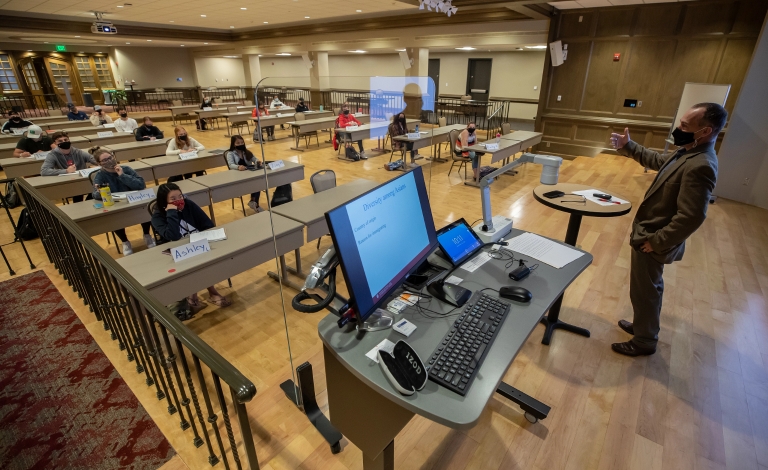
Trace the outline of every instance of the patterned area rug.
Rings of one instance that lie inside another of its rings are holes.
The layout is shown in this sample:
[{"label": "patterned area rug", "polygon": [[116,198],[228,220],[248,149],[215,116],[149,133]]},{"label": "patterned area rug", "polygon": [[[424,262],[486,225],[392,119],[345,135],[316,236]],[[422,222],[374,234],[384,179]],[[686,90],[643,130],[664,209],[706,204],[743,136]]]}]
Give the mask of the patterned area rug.
[{"label": "patterned area rug", "polygon": [[58,468],[75,469],[155,469],[173,457],[175,452],[94,340],[44,272],[36,272],[0,283],[0,469]]}]

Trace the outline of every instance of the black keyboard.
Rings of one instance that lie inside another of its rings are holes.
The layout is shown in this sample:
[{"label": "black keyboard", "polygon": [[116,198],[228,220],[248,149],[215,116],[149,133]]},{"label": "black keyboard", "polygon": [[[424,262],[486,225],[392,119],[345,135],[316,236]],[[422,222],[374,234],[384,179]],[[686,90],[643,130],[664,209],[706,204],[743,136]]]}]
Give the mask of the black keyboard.
[{"label": "black keyboard", "polygon": [[431,380],[462,396],[466,395],[501,326],[510,309],[510,304],[480,292],[475,292],[454,324],[429,358],[427,366]]}]

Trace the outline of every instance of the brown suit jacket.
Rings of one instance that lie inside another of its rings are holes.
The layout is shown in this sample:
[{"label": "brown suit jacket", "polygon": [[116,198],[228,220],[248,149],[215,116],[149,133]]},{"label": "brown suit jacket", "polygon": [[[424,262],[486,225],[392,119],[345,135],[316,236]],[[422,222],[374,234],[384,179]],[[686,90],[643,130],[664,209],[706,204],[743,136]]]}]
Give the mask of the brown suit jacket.
[{"label": "brown suit jacket", "polygon": [[[647,191],[634,219],[630,241],[630,245],[637,249],[645,240],[649,241],[653,249],[652,256],[660,262],[668,264],[681,259],[685,250],[685,240],[693,234],[705,220],[710,199],[717,180],[718,163],[713,143],[705,143],[683,153],[662,175],[657,177]],[[631,157],[643,166],[655,170],[662,170],[675,154],[662,154],[645,148],[631,140],[626,146],[618,150],[619,154]]]}]

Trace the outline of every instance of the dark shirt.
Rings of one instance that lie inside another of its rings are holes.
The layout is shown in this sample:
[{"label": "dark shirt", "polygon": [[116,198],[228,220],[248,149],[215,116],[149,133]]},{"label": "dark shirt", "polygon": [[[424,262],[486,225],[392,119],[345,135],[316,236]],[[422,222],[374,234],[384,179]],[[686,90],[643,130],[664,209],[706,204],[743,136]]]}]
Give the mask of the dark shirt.
[{"label": "dark shirt", "polygon": [[14,122],[10,119],[2,125],[1,132],[4,133],[13,133],[12,129],[21,129],[26,128],[34,124],[33,123],[22,119],[18,122]]},{"label": "dark shirt", "polygon": [[163,132],[158,129],[155,125],[151,126],[141,125],[136,131],[136,140],[139,141],[146,140],[150,140],[150,137],[154,137],[158,139],[162,139],[164,137]]},{"label": "dark shirt", "polygon": [[72,121],[76,121],[87,120],[89,119],[87,115],[82,111],[78,111],[74,112],[70,111],[67,115],[68,120]]},{"label": "dark shirt", "polygon": [[161,211],[157,207],[153,213],[151,221],[153,227],[162,239],[162,243],[178,240],[187,235],[187,233],[182,233],[182,220],[187,224],[192,226],[198,231],[203,231],[215,227],[213,223],[206,213],[195,203],[189,199],[185,199],[185,205],[182,211],[175,210],[167,211]]},{"label": "dark shirt", "polygon": [[42,136],[38,141],[36,141],[30,138],[26,137],[21,138],[16,145],[16,148],[32,154],[36,153],[39,151],[47,152],[51,150],[51,146],[53,142],[51,138],[46,136]]},{"label": "dark shirt", "polygon": [[[106,184],[110,187],[110,192],[114,193],[121,192],[138,191],[146,188],[145,180],[140,176],[131,168],[127,166],[122,166],[123,174],[121,175],[103,170],[99,170],[95,175],[93,179],[94,184],[101,186]],[[101,200],[101,196],[100,191],[94,189],[93,198],[97,200]]]},{"label": "dark shirt", "polygon": [[296,106],[295,111],[298,112],[303,112],[308,111],[310,110],[308,106],[306,104],[300,103]]}]

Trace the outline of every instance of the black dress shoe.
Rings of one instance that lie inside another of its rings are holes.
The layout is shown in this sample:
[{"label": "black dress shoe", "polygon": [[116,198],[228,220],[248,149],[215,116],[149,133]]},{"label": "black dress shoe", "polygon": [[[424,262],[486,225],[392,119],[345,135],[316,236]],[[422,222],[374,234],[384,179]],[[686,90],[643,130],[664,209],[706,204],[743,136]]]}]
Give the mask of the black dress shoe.
[{"label": "black dress shoe", "polygon": [[619,320],[618,325],[622,330],[629,334],[634,336],[634,334],[633,323],[625,320]]},{"label": "black dress shoe", "polygon": [[647,348],[638,346],[631,341],[620,343],[613,343],[612,346],[613,351],[626,356],[634,357],[654,354],[657,350],[654,348]]}]

